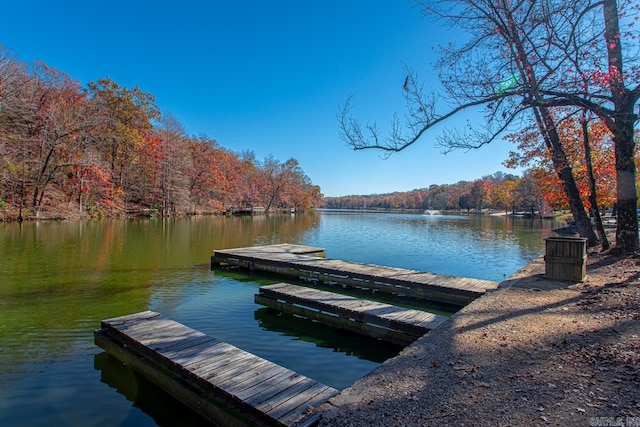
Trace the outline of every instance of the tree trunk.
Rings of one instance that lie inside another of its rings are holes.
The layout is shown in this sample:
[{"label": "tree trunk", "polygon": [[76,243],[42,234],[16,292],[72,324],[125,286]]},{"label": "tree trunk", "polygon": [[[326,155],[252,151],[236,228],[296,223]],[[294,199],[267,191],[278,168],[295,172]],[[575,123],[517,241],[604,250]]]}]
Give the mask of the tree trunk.
[{"label": "tree trunk", "polygon": [[597,238],[595,234],[581,198],[571,168],[565,165],[558,173],[558,175],[563,184],[566,193],[569,199],[569,206],[572,213],[580,235],[586,238],[588,247],[596,246],[597,242]]},{"label": "tree trunk", "polygon": [[24,158],[23,160],[23,164],[21,173],[20,188],[19,192],[20,194],[19,204],[18,219],[17,217],[18,222],[22,222],[23,220],[23,211],[24,203],[25,191],[24,164]]},{"label": "tree trunk", "polygon": [[639,247],[637,208],[637,197],[635,183],[634,145],[634,123],[637,119],[634,110],[637,94],[627,89],[624,84],[624,69],[622,49],[620,38],[618,7],[616,0],[603,0],[603,10],[609,70],[609,87],[614,107],[614,113],[612,118],[613,126],[609,125],[614,136],[617,178],[617,205],[618,211],[616,237],[616,250],[627,253],[636,251]]},{"label": "tree trunk", "polygon": [[637,205],[637,197],[635,183],[634,145],[633,134],[633,120],[626,119],[618,122],[621,132],[614,134],[616,160],[617,180],[617,219],[616,242],[616,250],[623,252],[633,252],[637,250],[639,246]]},{"label": "tree trunk", "polygon": [[[544,106],[544,98],[540,92],[538,80],[528,59],[521,53],[526,52],[521,34],[516,25],[513,18],[509,13],[508,21],[512,39],[517,51],[512,53],[518,62],[520,74],[529,92],[531,105],[535,119],[546,146],[552,150],[552,161],[556,172],[562,183],[569,201],[569,206],[581,236],[587,239],[587,244],[590,248],[597,243],[597,238],[593,230],[574,177],[555,125],[553,118],[549,109]],[[503,1],[503,7],[508,10],[507,6]]]},{"label": "tree trunk", "polygon": [[585,160],[589,185],[590,189],[589,200],[595,221],[597,233],[601,243],[601,247],[603,251],[609,250],[610,246],[602,222],[598,207],[596,183],[593,168],[591,154],[591,149],[590,145],[586,112],[583,112],[582,124],[583,140],[583,144],[585,152]]},{"label": "tree trunk", "polygon": [[50,147],[44,160],[41,165],[35,180],[33,193],[32,198],[32,206],[37,215],[39,211],[40,207],[39,201],[41,201],[43,196],[47,180],[43,183],[44,176],[48,171],[49,164],[53,155],[55,147]]},{"label": "tree trunk", "polygon": [[585,208],[571,168],[565,152],[563,148],[553,120],[550,113],[547,108],[541,105],[533,105],[532,108],[545,143],[552,151],[552,161],[557,174],[563,185],[564,189],[569,201],[569,207],[572,214],[580,235],[587,239],[587,243],[588,247],[596,246],[597,238],[594,232]]}]

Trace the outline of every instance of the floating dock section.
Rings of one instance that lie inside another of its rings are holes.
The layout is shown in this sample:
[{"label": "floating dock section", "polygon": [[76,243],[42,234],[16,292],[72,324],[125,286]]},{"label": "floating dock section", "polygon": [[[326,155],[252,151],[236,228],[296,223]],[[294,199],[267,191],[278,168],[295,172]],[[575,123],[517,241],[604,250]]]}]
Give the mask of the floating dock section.
[{"label": "floating dock section", "polygon": [[276,364],[166,318],[155,312],[147,311],[101,321],[101,328],[94,333],[95,343],[134,369],[208,420],[226,426],[310,426],[316,424],[319,418],[314,409],[336,395],[338,391]]},{"label": "floating dock section", "polygon": [[291,284],[281,283],[273,285],[263,286],[255,296],[255,302],[276,310],[302,316],[328,324],[339,328],[348,330],[400,345],[408,345],[444,321],[445,317],[426,312],[353,297]]},{"label": "floating dock section", "polygon": [[215,250],[211,259],[211,266],[233,266],[279,274],[287,276],[321,281],[327,283],[335,283],[399,295],[461,306],[466,305],[486,292],[499,287],[497,282],[410,270],[405,269],[329,259],[324,257],[324,249],[299,245],[285,244],[221,250]]}]

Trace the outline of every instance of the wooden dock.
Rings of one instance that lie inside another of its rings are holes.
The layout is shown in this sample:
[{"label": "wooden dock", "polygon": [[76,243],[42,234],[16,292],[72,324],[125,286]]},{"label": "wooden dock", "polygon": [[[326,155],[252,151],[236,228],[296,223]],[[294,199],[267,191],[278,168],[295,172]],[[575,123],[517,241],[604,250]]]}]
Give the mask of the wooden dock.
[{"label": "wooden dock", "polygon": [[166,318],[152,310],[102,321],[100,330],[94,332],[95,343],[127,364],[173,396],[210,421],[223,425],[296,426],[311,426],[318,422],[318,416],[313,410],[336,395],[338,391],[276,364]]},{"label": "wooden dock", "polygon": [[426,312],[353,297],[291,284],[281,283],[273,285],[263,286],[255,296],[255,302],[276,310],[302,316],[344,329],[374,337],[400,345],[407,345],[437,326],[444,321],[445,317]]},{"label": "wooden dock", "polygon": [[321,281],[327,283],[335,283],[405,296],[463,306],[490,290],[499,287],[497,282],[410,270],[405,269],[322,258],[325,249],[289,244],[219,250],[215,250],[211,259],[212,267],[228,265],[279,274],[287,276]]}]

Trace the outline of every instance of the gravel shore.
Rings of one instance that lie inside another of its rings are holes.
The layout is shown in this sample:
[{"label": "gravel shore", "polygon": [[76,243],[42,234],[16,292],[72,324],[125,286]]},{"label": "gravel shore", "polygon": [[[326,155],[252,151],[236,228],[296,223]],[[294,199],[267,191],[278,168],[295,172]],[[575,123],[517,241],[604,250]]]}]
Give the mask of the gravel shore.
[{"label": "gravel shore", "polygon": [[600,256],[596,253],[588,256],[588,276],[584,284],[544,279],[544,260],[538,258],[501,284],[500,288],[481,297],[458,312],[448,320],[341,393],[322,408],[321,426],[569,426],[640,425],[640,261],[633,257]]}]

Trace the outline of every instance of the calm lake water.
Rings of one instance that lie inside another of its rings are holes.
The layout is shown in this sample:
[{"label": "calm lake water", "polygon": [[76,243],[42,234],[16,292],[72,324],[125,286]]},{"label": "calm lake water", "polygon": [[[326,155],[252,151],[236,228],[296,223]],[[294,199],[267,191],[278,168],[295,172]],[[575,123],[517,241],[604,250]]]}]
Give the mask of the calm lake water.
[{"label": "calm lake water", "polygon": [[[500,281],[544,252],[544,240],[559,224],[554,221],[482,216],[468,217],[334,211],[324,211],[301,215],[222,218],[154,219],[0,224],[0,426],[109,426],[204,425],[202,421],[93,344],[93,332],[103,319],[150,309],[333,387],[344,389],[401,349],[290,316],[273,314],[252,301],[259,286],[282,281],[276,277],[209,269],[211,250],[287,242],[326,248],[327,257]],[[450,315],[451,311],[444,306],[427,306],[429,310]]]}]

